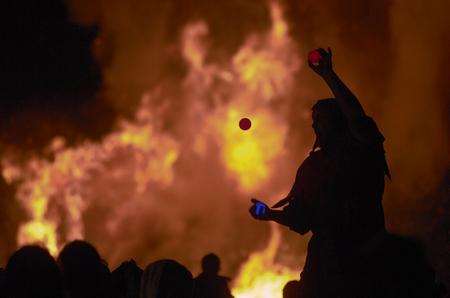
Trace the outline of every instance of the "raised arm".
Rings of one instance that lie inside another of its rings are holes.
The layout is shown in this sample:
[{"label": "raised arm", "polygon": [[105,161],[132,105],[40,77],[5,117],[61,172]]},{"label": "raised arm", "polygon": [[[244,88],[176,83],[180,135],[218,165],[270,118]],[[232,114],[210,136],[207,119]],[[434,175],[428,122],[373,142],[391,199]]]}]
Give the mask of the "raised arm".
[{"label": "raised arm", "polygon": [[318,75],[322,77],[331,90],[350,126],[355,121],[366,115],[361,105],[356,97],[346,85],[342,81],[338,75],[334,71],[332,65],[332,54],[330,49],[327,51],[321,48],[317,49],[322,59],[319,62],[314,64],[309,61],[310,68],[315,71]]},{"label": "raised arm", "polygon": [[353,136],[362,143],[367,145],[382,144],[384,138],[373,119],[369,117],[367,117],[362,106],[356,97],[333,70],[332,63],[332,54],[330,49],[326,50],[320,48],[314,51],[320,52],[321,59],[312,63],[309,58],[308,60],[310,68],[323,78],[331,90],[337,102],[347,121],[348,127]]}]

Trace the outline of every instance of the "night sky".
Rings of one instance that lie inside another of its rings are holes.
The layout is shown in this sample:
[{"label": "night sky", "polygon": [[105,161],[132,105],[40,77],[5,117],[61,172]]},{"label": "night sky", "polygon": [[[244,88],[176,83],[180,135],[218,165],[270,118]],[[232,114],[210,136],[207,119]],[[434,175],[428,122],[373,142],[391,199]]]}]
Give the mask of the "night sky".
[{"label": "night sky", "polygon": [[22,145],[28,149],[33,148],[38,149],[54,135],[64,135],[72,139],[79,137],[97,137],[109,129],[111,121],[94,122],[96,113],[104,115],[104,119],[110,120],[114,119],[114,112],[103,103],[98,93],[102,81],[100,68],[91,53],[92,43],[98,33],[96,26],[81,26],[71,21],[65,5],[62,1],[15,1],[7,12],[11,17],[6,27],[7,39],[2,42],[2,62],[1,115],[0,123],[3,128],[1,136],[2,143]]}]

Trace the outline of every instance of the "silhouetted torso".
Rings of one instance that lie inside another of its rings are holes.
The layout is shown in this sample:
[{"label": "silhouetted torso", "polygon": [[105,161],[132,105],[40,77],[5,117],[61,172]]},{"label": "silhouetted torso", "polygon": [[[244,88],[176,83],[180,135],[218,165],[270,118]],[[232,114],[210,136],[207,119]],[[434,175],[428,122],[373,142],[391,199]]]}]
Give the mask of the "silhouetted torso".
[{"label": "silhouetted torso", "polygon": [[202,273],[195,278],[195,298],[228,298],[232,297],[228,285],[229,279],[226,277],[210,274]]},{"label": "silhouetted torso", "polygon": [[358,124],[359,133],[364,135],[368,142],[363,143],[354,138],[351,133],[347,133],[332,152],[320,150],[311,153],[298,170],[295,182],[290,193],[293,197],[288,206],[283,209],[289,219],[290,228],[302,234],[312,230],[313,235],[308,246],[308,254],[303,274],[303,280],[308,279],[313,283],[321,284],[328,283],[344,284],[340,280],[349,270],[353,256],[359,248],[379,231],[384,231],[384,215],[381,202],[384,189],[384,179],[386,168],[382,143],[384,139],[371,118],[365,116]]}]

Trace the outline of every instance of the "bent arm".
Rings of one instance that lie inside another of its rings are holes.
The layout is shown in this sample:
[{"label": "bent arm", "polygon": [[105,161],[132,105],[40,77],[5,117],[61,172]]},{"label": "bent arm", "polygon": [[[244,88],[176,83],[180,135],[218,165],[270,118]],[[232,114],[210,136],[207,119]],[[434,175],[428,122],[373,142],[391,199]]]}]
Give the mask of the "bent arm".
[{"label": "bent arm", "polygon": [[309,64],[310,68],[318,74],[324,80],[331,90],[337,102],[347,121],[349,129],[354,137],[363,143],[372,144],[384,140],[375,123],[370,117],[367,117],[362,106],[355,95],[351,91],[334,71],[332,64],[332,54],[330,49],[326,50],[320,48],[316,50],[320,53],[321,59],[319,63],[312,64],[310,61]]},{"label": "bent arm", "polygon": [[286,215],[282,210],[276,210],[270,209],[268,217],[268,220],[273,221],[279,224],[290,227],[290,222],[288,217]]},{"label": "bent arm", "polygon": [[355,95],[351,91],[334,71],[324,74],[322,77],[331,90],[337,102],[347,121],[348,127],[351,133],[356,139],[365,144],[373,144],[383,142],[384,138],[380,132],[372,118],[367,117],[362,106]]},{"label": "bent arm", "polygon": [[332,70],[329,72],[324,74],[322,77],[331,90],[340,108],[347,120],[350,125],[356,121],[354,120],[360,119],[366,115],[363,108],[357,98],[334,71]]},{"label": "bent arm", "polygon": [[265,204],[267,212],[259,215],[256,211],[256,204],[262,202],[254,198],[250,201],[254,204],[250,207],[249,211],[254,219],[268,221],[273,221],[281,225],[286,226],[295,231],[303,235],[310,230],[310,208],[304,201],[302,189],[301,185],[304,184],[304,177],[303,175],[305,167],[311,164],[311,157],[308,157],[302,164],[297,171],[296,177],[293,185],[288,195],[273,206],[272,208],[276,208],[285,207],[280,210],[270,208]]},{"label": "bent arm", "polygon": [[351,123],[356,119],[359,119],[365,115],[363,108],[356,97],[340,78],[333,70],[332,53],[330,48],[328,48],[328,52],[321,48],[314,50],[319,53],[321,58],[319,62],[314,64],[309,61],[309,65],[312,70],[322,77],[331,90],[338,104],[347,120]]}]

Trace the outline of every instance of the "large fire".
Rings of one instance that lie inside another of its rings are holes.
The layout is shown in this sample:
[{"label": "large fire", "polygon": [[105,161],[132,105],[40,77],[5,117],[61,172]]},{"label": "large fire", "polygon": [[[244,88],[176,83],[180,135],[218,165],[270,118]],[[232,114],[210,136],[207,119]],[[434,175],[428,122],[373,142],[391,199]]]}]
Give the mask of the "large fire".
[{"label": "large fire", "polygon": [[242,267],[235,281],[233,291],[233,295],[237,298],[273,298],[282,297],[282,290],[284,286],[288,281],[298,279],[301,272],[276,264],[275,259],[281,240],[281,235],[277,225],[271,224],[271,238],[266,248],[261,251],[253,253]]},{"label": "large fire", "polygon": [[[292,88],[295,73],[300,66],[293,42],[289,37],[287,25],[283,18],[281,7],[276,3],[271,3],[272,28],[267,32],[251,35],[232,58],[228,66],[212,64],[205,59],[208,51],[203,41],[208,37],[208,25],[201,21],[187,25],[181,37],[182,54],[189,67],[189,72],[183,83],[190,106],[188,116],[178,118],[184,121],[195,119],[202,122],[194,135],[183,143],[162,125],[165,107],[155,106],[154,98],[160,96],[158,92],[151,91],[145,94],[133,120],[120,120],[115,130],[98,142],[87,141],[72,147],[66,146],[64,138],[55,138],[48,148],[48,157],[35,156],[24,162],[12,155],[2,159],[2,172],[6,181],[17,186],[16,198],[27,212],[28,220],[20,226],[17,237],[17,244],[39,243],[46,246],[54,256],[67,241],[85,237],[84,212],[100,197],[107,198],[113,214],[105,224],[108,233],[115,234],[125,219],[133,219],[133,212],[158,201],[156,191],[176,186],[174,180],[179,179],[175,166],[184,150],[205,158],[212,143],[219,149],[219,159],[227,176],[236,183],[237,191],[246,196],[261,190],[273,175],[275,164],[286,158],[284,145],[288,127],[283,115],[278,115],[270,105],[282,99]],[[242,268],[234,284],[235,297],[281,297],[281,288],[287,281],[299,277],[297,272],[274,262],[282,236],[276,227],[272,227],[271,239],[266,249],[252,254]],[[252,128],[244,132],[237,127],[240,117],[249,117],[252,121]],[[179,125],[186,128],[186,133],[192,132],[194,125],[190,122]],[[212,98],[213,104],[205,104],[204,97]],[[117,192],[123,190],[124,199]]]},{"label": "large fire", "polygon": [[[155,126],[149,116],[142,112],[137,118],[135,123],[122,122],[118,130],[108,136],[99,144],[87,142],[76,148],[65,148],[63,139],[56,138],[49,148],[54,157],[51,161],[38,158],[33,158],[25,164],[21,170],[16,169],[5,160],[3,175],[7,181],[22,181],[15,196],[27,210],[30,220],[20,227],[17,238],[18,245],[38,242],[47,247],[52,254],[57,254],[62,242],[84,238],[84,228],[82,220],[82,213],[89,202],[85,199],[87,187],[86,182],[95,179],[99,172],[111,170],[109,164],[118,159],[126,158],[126,164],[122,166],[113,168],[109,175],[119,178],[124,175],[130,174],[136,193],[140,193],[150,182],[154,181],[164,185],[170,184],[173,178],[172,165],[176,160],[178,153],[176,142],[167,136],[157,133]],[[58,239],[58,228],[64,225],[66,232],[63,239]],[[61,208],[64,215],[56,214],[56,208]],[[54,204],[51,211],[48,204]]]},{"label": "large fire", "polygon": [[[286,127],[271,114],[263,109],[252,112],[240,111],[238,106],[228,106],[225,111],[225,115],[221,115],[223,122],[219,123],[219,136],[223,142],[222,151],[222,155],[225,165],[234,176],[239,180],[239,184],[244,190],[249,191],[255,190],[262,186],[268,177],[270,177],[271,162],[278,156],[283,153],[283,149],[284,137],[286,133]],[[241,115],[251,114],[252,128],[244,133],[240,129],[237,125]]]}]

